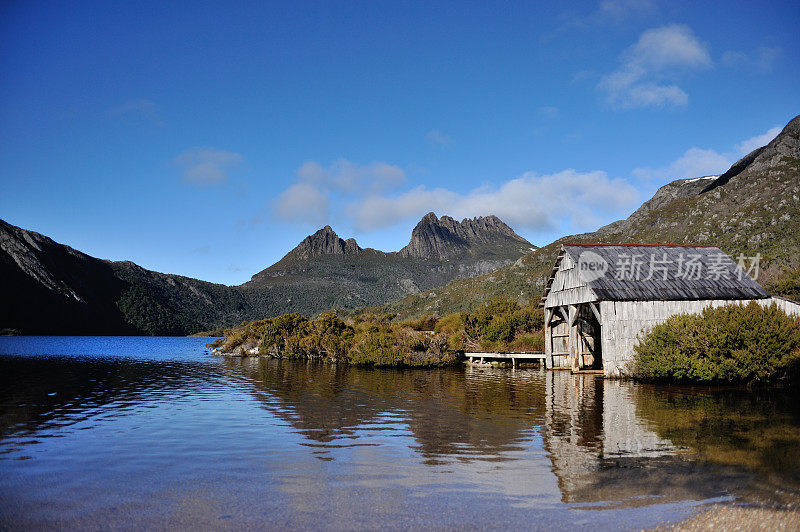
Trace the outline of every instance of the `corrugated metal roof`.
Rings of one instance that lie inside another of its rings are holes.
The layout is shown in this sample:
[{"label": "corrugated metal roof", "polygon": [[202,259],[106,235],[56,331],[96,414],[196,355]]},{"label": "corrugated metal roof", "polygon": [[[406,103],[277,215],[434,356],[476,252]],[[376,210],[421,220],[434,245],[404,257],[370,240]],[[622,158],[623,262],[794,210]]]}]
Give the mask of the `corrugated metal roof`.
[{"label": "corrugated metal roof", "polygon": [[[715,246],[662,246],[625,244],[621,245],[564,245],[563,249],[578,265],[582,280],[596,293],[600,300],[634,301],[653,300],[762,299],[770,296],[762,287],[738,267],[734,260]],[[554,274],[563,256],[559,253]],[[545,298],[551,287],[550,281],[545,292]]]}]

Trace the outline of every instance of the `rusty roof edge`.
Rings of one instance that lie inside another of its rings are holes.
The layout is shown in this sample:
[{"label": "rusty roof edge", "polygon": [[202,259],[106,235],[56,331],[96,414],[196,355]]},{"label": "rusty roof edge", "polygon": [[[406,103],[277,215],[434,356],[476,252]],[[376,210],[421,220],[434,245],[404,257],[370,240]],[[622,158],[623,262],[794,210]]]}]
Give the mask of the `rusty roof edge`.
[{"label": "rusty roof edge", "polygon": [[715,245],[702,245],[680,244],[666,244],[644,243],[629,243],[607,244],[584,244],[579,243],[575,244],[563,244],[562,247],[674,247],[697,248],[715,248]]}]

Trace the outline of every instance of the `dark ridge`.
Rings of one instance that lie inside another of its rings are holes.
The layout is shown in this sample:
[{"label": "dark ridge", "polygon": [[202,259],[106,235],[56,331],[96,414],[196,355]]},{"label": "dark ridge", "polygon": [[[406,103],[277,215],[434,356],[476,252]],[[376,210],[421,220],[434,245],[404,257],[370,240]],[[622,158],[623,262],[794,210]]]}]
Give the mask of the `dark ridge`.
[{"label": "dark ridge", "polygon": [[722,174],[716,179],[702,190],[699,194],[703,194],[728,183],[730,179],[738,175],[746,169],[761,153],[766,147],[766,146],[757,149],[752,152],[735,163],[729,170]]}]

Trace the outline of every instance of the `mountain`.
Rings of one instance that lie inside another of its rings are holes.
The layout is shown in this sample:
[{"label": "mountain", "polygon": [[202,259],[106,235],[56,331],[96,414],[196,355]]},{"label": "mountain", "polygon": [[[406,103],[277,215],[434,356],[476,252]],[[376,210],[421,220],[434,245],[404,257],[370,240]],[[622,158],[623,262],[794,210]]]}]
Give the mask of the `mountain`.
[{"label": "mountain", "polygon": [[761,255],[759,282],[773,293],[800,300],[800,115],[791,120],[778,136],[767,145],[755,150],[738,161],[722,175],[676,180],[660,188],[655,195],[626,219],[612,223],[591,233],[567,236],[525,255],[513,264],[479,277],[455,281],[443,287],[413,295],[381,307],[381,311],[399,313],[402,318],[432,313],[444,314],[473,308],[485,299],[502,296],[525,303],[538,301],[562,243],[613,243],[710,244],[718,246],[733,257]]},{"label": "mountain", "polygon": [[149,271],[131,262],[113,262],[95,258],[58,243],[41,234],[16,227],[0,220],[0,289],[4,295],[4,305],[0,306],[0,329],[10,329],[31,334],[145,334],[182,335],[226,323],[237,323],[254,315],[249,300],[240,292],[229,287],[180,276]]},{"label": "mountain", "polygon": [[458,222],[446,216],[439,219],[431,212],[415,228],[406,252],[386,253],[372,249],[361,249],[354,239],[343,240],[328,226],[307,237],[276,264],[257,274],[246,284],[233,287],[147,270],[129,261],[113,262],[95,258],[58,243],[43,235],[16,227],[0,220],[0,287],[7,303],[0,308],[0,328],[32,334],[139,334],[182,335],[289,312],[315,314],[334,307],[348,309],[382,304],[405,295],[445,284],[454,279],[482,274],[513,262],[533,247],[494,216]]},{"label": "mountain", "polygon": [[343,240],[328,226],[309,236],[274,265],[256,274],[242,287],[250,291],[254,306],[268,309],[268,315],[289,311],[312,314],[331,308],[353,309],[381,304],[424,290],[444,285],[453,280],[481,275],[513,262],[534,247],[495,216],[466,219],[459,222],[448,216],[437,217],[434,213],[427,213],[414,229],[409,244],[397,252],[385,252],[369,248],[361,248],[354,239]]},{"label": "mountain", "polygon": [[433,212],[424,216],[414,229],[410,243],[399,251],[399,257],[412,257],[429,260],[447,260],[464,256],[481,257],[491,256],[510,257],[522,250],[526,252],[532,248],[531,244],[517,234],[508,226],[495,216],[480,217],[459,222],[448,216],[443,216],[439,220]]},{"label": "mountain", "polygon": [[330,255],[359,254],[362,250],[358,245],[354,239],[344,240],[338,237],[329,224],[312,235],[307,236],[297,247],[286,256],[295,259],[307,260],[317,256]]}]

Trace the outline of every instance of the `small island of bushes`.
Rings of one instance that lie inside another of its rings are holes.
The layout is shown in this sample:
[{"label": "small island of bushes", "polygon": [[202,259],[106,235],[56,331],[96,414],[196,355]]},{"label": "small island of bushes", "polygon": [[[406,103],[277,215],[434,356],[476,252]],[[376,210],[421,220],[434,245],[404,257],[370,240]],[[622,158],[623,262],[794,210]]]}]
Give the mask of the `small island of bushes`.
[{"label": "small island of bushes", "polygon": [[398,321],[396,315],[368,313],[342,318],[331,312],[310,319],[298,314],[286,314],[274,318],[243,323],[238,327],[224,330],[224,337],[208,345],[222,353],[237,356],[265,356],[290,359],[313,358],[364,366],[441,366],[455,363],[457,354],[467,349],[533,351],[543,351],[543,314],[540,309],[505,299],[492,299],[470,312],[456,313],[440,318],[435,315],[427,315],[418,319]]}]

